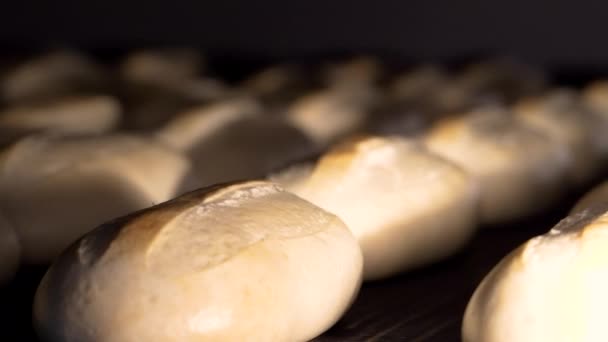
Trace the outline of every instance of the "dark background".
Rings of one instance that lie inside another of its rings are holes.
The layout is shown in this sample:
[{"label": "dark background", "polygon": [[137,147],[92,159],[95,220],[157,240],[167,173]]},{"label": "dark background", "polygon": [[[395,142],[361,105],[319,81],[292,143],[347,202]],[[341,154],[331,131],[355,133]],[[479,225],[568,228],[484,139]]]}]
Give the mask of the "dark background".
[{"label": "dark background", "polygon": [[300,57],[352,51],[377,52],[395,57],[419,60],[460,58],[464,56],[492,54],[508,54],[550,67],[580,67],[608,69],[608,1],[544,1],[522,0],[503,1],[477,0],[357,1],[289,1],[285,0],[257,1],[152,0],[146,1],[91,0],[85,1],[28,1],[4,0],[0,7],[0,46],[6,50],[39,48],[55,44],[98,49],[111,49],[153,45],[194,45],[206,50],[238,58],[269,58]]}]

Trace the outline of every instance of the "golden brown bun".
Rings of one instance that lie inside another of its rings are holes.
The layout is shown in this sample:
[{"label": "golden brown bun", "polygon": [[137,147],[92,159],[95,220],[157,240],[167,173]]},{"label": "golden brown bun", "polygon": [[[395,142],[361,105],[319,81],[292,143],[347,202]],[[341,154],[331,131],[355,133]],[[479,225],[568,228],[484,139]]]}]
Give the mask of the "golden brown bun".
[{"label": "golden brown bun", "polygon": [[566,218],[548,233],[534,238],[504,258],[486,277],[474,293],[465,312],[462,333],[464,342],[532,342],[543,341],[566,342],[600,342],[608,340],[605,311],[608,304],[606,289],[608,285],[608,214],[599,214],[585,211]]},{"label": "golden brown bun", "polygon": [[481,187],[481,202],[480,213],[482,222],[491,224],[514,220],[537,212],[545,208],[561,196],[563,189],[563,182],[571,165],[570,156],[566,148],[558,144],[544,134],[525,125],[512,118],[509,114],[499,107],[488,107],[472,111],[464,115],[444,119],[437,123],[423,139],[430,150],[458,164],[478,179]]},{"label": "golden brown bun", "polygon": [[272,176],[271,179],[284,185],[286,189],[335,214],[343,220],[358,239],[363,251],[365,263],[364,278],[370,280],[388,277],[402,271],[421,266],[448,256],[463,247],[473,233],[477,223],[477,186],[470,176],[451,163],[430,153],[413,141],[395,137],[375,137],[371,136],[348,140],[332,148],[314,165],[303,165]]},{"label": "golden brown bun", "polygon": [[44,278],[35,297],[34,322],[39,335],[46,341],[115,341],[119,342],[144,341],[218,341],[306,341],[320,334],[336,322],[354,299],[360,284],[362,261],[361,252],[353,236],[338,218],[268,182],[256,181],[221,185],[198,190],[152,208],[104,224],[71,246],[53,265]]},{"label": "golden brown bun", "polygon": [[590,114],[581,104],[578,95],[575,91],[567,89],[556,89],[542,96],[525,98],[518,102],[513,108],[517,118],[526,124],[546,134],[553,140],[555,144],[567,147],[573,160],[572,168],[570,174],[571,182],[577,186],[583,185],[591,181],[598,171],[602,151],[605,147],[597,146],[601,141],[594,137],[593,118]]}]

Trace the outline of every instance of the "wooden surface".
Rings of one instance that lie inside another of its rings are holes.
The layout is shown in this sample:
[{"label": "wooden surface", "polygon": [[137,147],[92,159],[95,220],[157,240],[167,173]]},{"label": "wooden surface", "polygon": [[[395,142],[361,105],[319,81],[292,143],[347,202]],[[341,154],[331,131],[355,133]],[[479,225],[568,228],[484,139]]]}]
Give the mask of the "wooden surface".
[{"label": "wooden surface", "polygon": [[[320,342],[357,341],[376,341],[441,342],[460,341],[460,328],[462,316],[467,302],[475,288],[484,276],[504,255],[529,238],[547,231],[566,214],[580,194],[576,193],[560,204],[536,217],[498,227],[487,227],[481,230],[462,253],[439,264],[386,280],[365,284],[353,306],[334,327],[313,341]],[[38,283],[45,271],[45,267],[29,267],[21,270],[13,283],[1,291],[1,311],[5,317],[0,321],[5,326],[0,331],[0,341],[36,341],[31,325],[31,303]]]}]

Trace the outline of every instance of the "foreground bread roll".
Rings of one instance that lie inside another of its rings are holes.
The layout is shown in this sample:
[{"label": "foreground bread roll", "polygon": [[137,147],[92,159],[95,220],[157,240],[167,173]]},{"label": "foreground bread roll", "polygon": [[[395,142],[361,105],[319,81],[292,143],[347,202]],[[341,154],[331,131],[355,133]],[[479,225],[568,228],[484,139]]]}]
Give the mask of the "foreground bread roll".
[{"label": "foreground bread roll", "polygon": [[46,131],[70,134],[97,134],[109,132],[118,125],[121,113],[120,103],[114,98],[107,96],[86,96],[82,97],[72,97],[48,101],[27,105],[19,105],[0,112],[0,144],[8,142],[31,133]]},{"label": "foreground bread roll", "polygon": [[[581,105],[577,95],[574,91],[559,89],[542,96],[523,99],[513,107],[518,119],[530,126],[543,132],[552,138],[555,144],[561,144],[568,148],[573,158],[573,166],[570,177],[575,186],[587,183],[594,177],[598,170],[600,154],[603,147],[593,144],[600,140],[594,139],[591,118]],[[605,131],[600,134],[605,135]]]},{"label": "foreground bread roll", "polygon": [[180,341],[307,341],[322,333],[337,321],[353,300],[360,285],[362,262],[361,252],[354,237],[338,218],[270,183],[255,181],[216,186],[198,190],[152,208],[104,224],[71,246],[54,264],[43,279],[35,297],[34,320],[36,329],[44,341]]},{"label": "foreground bread roll", "polygon": [[369,280],[382,278],[441,259],[453,253],[464,245],[471,236],[476,225],[477,205],[477,187],[473,180],[461,169],[446,161],[429,153],[414,141],[398,138],[367,137],[343,142],[323,155],[316,165],[305,165],[287,170],[271,177],[290,191],[335,214],[343,220],[358,239],[364,254],[364,277]]},{"label": "foreground bread roll", "polygon": [[481,195],[480,212],[482,222],[490,224],[499,223],[520,218],[543,209],[558,199],[564,189],[562,185],[570,164],[570,158],[567,150],[543,134],[515,120],[507,113],[498,107],[485,107],[470,112],[462,116],[443,119],[437,123],[423,139],[430,150],[458,164],[478,178],[481,186]]},{"label": "foreground bread roll", "polygon": [[260,113],[261,108],[255,101],[235,99],[221,102],[191,110],[178,116],[157,133],[159,140],[183,152],[190,157],[193,162],[200,183],[204,185],[250,178],[262,177],[272,170],[283,166],[291,161],[302,159],[315,151],[315,146],[305,135],[278,117],[268,117]]},{"label": "foreground bread roll", "polygon": [[168,200],[181,192],[192,188],[192,182],[189,178],[190,164],[186,158],[149,139],[123,135],[101,137],[78,137],[34,136],[21,140],[9,149],[0,162],[0,208],[15,228],[22,244],[24,260],[29,263],[45,263],[49,261],[76,239],[103,221]]},{"label": "foreground bread roll", "polygon": [[97,92],[107,84],[102,69],[86,56],[72,51],[64,51],[56,51],[35,57],[22,63],[6,74],[0,86],[1,98],[10,103],[32,101],[51,98],[62,95],[72,95],[76,93],[87,93],[91,91]]},{"label": "foreground bread roll", "polygon": [[12,225],[5,219],[0,212],[0,287],[12,279],[19,266],[20,256],[20,243]]},{"label": "foreground bread roll", "polygon": [[608,181],[600,184],[595,187],[590,191],[583,196],[575,205],[571,212],[572,214],[586,210],[601,211],[608,211]]},{"label": "foreground bread roll", "polygon": [[476,290],[467,307],[464,318],[462,334],[464,342],[538,342],[542,341],[563,342],[602,342],[608,340],[608,331],[606,327],[606,308],[608,304],[608,255],[606,247],[608,243],[608,214],[596,215],[586,212],[566,218],[548,233],[532,239],[503,259],[486,277]]}]

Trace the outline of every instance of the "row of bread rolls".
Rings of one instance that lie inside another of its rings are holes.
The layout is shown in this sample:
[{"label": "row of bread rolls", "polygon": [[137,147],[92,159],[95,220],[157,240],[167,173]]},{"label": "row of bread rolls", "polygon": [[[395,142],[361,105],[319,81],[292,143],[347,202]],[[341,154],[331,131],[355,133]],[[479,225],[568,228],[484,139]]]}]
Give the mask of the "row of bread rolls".
[{"label": "row of bread rolls", "polygon": [[[483,108],[462,116],[442,120],[420,140],[391,137],[370,137],[343,141],[325,153],[315,165],[298,165],[272,177],[302,200],[269,183],[246,183],[204,189],[102,226],[75,243],[58,259],[40,287],[35,313],[39,331],[48,340],[136,340],[139,335],[162,340],[236,339],[247,334],[254,340],[303,340],[315,336],[335,322],[355,295],[362,271],[366,279],[378,279],[443,258],[461,248],[477,227],[480,213],[485,223],[517,218],[539,208],[527,195],[544,202],[543,193],[560,192],[560,177],[570,174],[572,155],[548,134],[498,110]],[[145,161],[136,161],[141,152],[127,153],[132,149],[114,136],[78,138],[90,143],[69,144],[72,138],[26,138],[9,149],[4,162],[9,208],[7,215],[19,234],[22,225],[52,233],[52,238],[38,233],[39,243],[59,236],[58,232],[69,232],[63,247],[41,248],[42,259],[50,257],[103,219],[91,217],[85,210],[116,199],[121,210],[106,215],[118,216],[175,197],[188,167],[173,169],[175,156],[188,155],[197,167],[197,185],[259,176],[279,162],[300,156],[298,151],[326,146],[364,125],[358,114],[342,116],[357,123],[326,136],[313,133],[335,109],[324,109],[309,129],[300,140],[297,133],[287,133],[284,139],[257,144],[269,136],[301,128],[288,112],[286,118],[267,118],[240,96],[203,110],[187,111],[153,135],[173,148],[166,148],[144,136],[140,146],[157,146],[172,157],[151,154]],[[344,83],[334,80],[326,91],[330,99],[339,98],[337,107],[356,108],[367,117],[369,99],[374,98],[364,64],[355,64],[353,76]],[[448,140],[448,145],[465,139],[455,158],[440,156],[430,142],[435,135]],[[259,305],[257,300],[277,300],[277,312],[250,323],[244,317],[258,316],[255,310],[268,311],[268,305]],[[482,86],[460,80],[449,87],[451,92],[481,93]],[[320,227],[337,220],[342,229],[335,233],[341,238],[318,236]],[[80,224],[78,234],[66,228],[74,210],[92,223]],[[472,161],[457,160],[479,144],[487,153]],[[52,179],[37,192],[28,187],[56,172]],[[159,179],[175,185],[170,191],[157,190]],[[461,122],[446,133],[435,133],[450,121]],[[97,158],[96,152],[105,150],[97,141],[110,140],[108,152]],[[305,279],[331,277],[327,283],[312,285]],[[278,235],[263,233],[275,225],[288,233]],[[123,151],[125,164],[107,162]],[[319,247],[319,262],[306,261]],[[57,195],[73,181],[75,191]],[[55,233],[44,226],[46,218],[57,227]],[[266,162],[267,151],[284,147]],[[283,328],[260,328],[273,321]],[[493,179],[507,183],[495,191]],[[87,197],[101,200],[87,206]],[[65,288],[72,296],[58,296]],[[252,270],[252,280],[241,275]],[[120,170],[116,183],[112,171]],[[139,202],[139,190],[147,195]],[[157,169],[158,178],[147,174]],[[107,190],[110,200],[100,198]],[[117,306],[116,315],[107,314]],[[109,163],[108,172],[100,165]],[[288,306],[293,316],[285,315]],[[303,229],[302,234],[289,235]]]},{"label": "row of bread rolls", "polygon": [[569,215],[547,233],[531,239],[505,257],[485,278],[478,287],[469,302],[463,319],[462,336],[464,342],[541,341],[562,341],[599,342],[608,340],[608,333],[605,328],[606,310],[608,303],[608,212],[608,183],[604,182],[580,199]]}]

